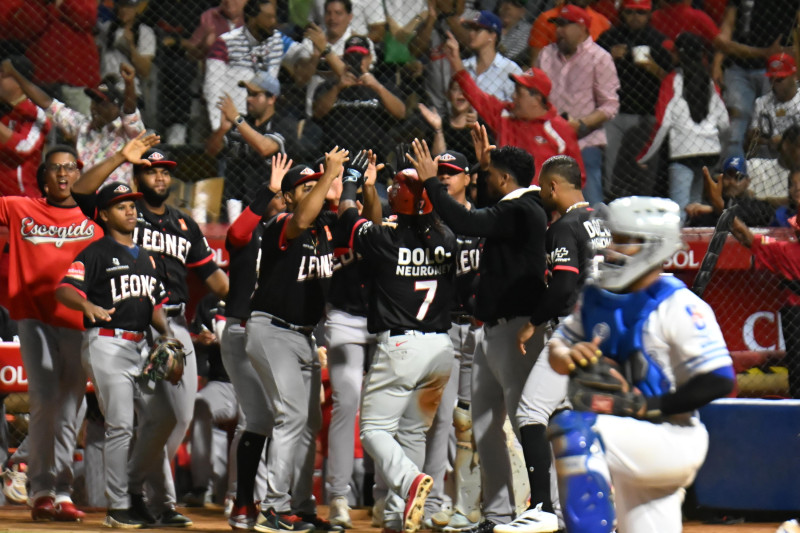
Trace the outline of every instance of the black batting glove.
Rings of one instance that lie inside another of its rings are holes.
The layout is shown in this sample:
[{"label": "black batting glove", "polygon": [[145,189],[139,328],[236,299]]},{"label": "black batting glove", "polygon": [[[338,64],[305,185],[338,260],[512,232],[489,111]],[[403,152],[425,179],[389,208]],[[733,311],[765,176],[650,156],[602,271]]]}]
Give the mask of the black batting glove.
[{"label": "black batting glove", "polygon": [[352,183],[356,184],[356,189],[362,186],[365,180],[364,176],[369,163],[367,151],[363,150],[351,160],[347,164],[343,176],[343,184]]}]

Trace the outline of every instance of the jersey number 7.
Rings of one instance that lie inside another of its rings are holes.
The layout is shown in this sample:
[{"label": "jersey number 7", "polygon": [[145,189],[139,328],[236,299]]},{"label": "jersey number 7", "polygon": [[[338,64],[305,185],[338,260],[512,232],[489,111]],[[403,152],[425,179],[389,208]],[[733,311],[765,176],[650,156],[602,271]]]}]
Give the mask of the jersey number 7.
[{"label": "jersey number 7", "polygon": [[416,320],[423,320],[435,296],[438,281],[434,280],[430,280],[428,281],[419,281],[415,282],[415,291],[419,291],[423,290],[427,291],[424,299],[420,307],[416,316]]}]

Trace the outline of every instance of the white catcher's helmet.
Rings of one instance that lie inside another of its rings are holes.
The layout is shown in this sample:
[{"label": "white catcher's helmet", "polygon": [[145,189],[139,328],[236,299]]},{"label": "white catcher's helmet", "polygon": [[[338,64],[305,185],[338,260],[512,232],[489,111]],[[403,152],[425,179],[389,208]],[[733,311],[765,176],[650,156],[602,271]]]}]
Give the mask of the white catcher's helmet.
[{"label": "white catcher's helmet", "polygon": [[626,235],[642,240],[641,250],[633,255],[629,255],[608,249],[598,251],[603,257],[603,261],[598,264],[597,282],[600,287],[611,291],[624,289],[653,268],[661,265],[675,252],[682,248],[680,209],[677,203],[665,198],[632,196],[620,198],[605,206],[601,206],[596,212],[596,216],[604,220],[605,225],[612,234]]}]

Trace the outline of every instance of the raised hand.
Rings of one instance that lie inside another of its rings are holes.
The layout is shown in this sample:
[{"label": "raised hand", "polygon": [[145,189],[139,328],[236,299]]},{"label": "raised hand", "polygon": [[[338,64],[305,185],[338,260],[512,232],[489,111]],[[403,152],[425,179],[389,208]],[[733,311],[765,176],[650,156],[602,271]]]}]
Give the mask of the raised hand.
[{"label": "raised hand", "polygon": [[416,170],[420,180],[424,181],[429,178],[437,176],[439,156],[435,158],[432,157],[426,141],[415,138],[412,144],[413,157],[411,154],[406,154],[406,156]]},{"label": "raised hand", "polygon": [[447,37],[443,47],[444,54],[451,66],[454,73],[463,69],[463,65],[460,54],[460,50],[458,42],[454,36],[450,31],[446,32]]},{"label": "raised hand", "polygon": [[716,181],[712,178],[708,168],[704,166],[703,169],[703,173],[705,184],[705,191],[715,212],[721,213],[724,208],[724,200],[722,194],[722,174],[716,175]]},{"label": "raised hand", "polygon": [[281,186],[282,180],[285,175],[292,166],[294,161],[288,157],[288,155],[281,153],[277,153],[271,157],[271,171],[269,187],[273,192],[277,192],[281,190]]},{"label": "raised hand", "polygon": [[326,152],[324,167],[326,173],[330,172],[337,176],[339,175],[345,162],[349,161],[349,151],[345,149],[341,149],[336,145],[330,152]]},{"label": "raised hand", "polygon": [[363,184],[365,179],[364,177],[369,164],[369,152],[362,150],[349,162],[345,169],[343,177],[343,183],[355,183],[359,187]]},{"label": "raised hand", "polygon": [[365,172],[365,180],[364,185],[371,186],[375,184],[377,180],[377,176],[378,172],[382,170],[386,166],[382,163],[377,165],[377,154],[374,154],[371,149],[368,152],[368,157],[369,163]]},{"label": "raised hand", "polygon": [[429,125],[436,130],[442,130],[442,119],[435,107],[429,108],[423,104],[419,102],[418,108],[422,116]]},{"label": "raised hand", "polygon": [[147,150],[160,143],[160,136],[153,133],[147,134],[146,129],[132,139],[121,149],[121,153],[127,162],[137,165],[151,166],[151,161],[142,158],[142,156]]},{"label": "raised hand", "polygon": [[225,118],[232,123],[236,118],[239,114],[239,113],[230,95],[226,92],[224,96],[221,97],[217,104],[217,108],[220,109]]},{"label": "raised hand", "polygon": [[327,39],[324,31],[319,26],[312,22],[305,28],[304,37],[308,38],[313,44],[317,51],[321,54],[327,45]]},{"label": "raised hand", "polygon": [[481,169],[487,170],[491,159],[491,151],[497,147],[489,143],[488,133],[485,126],[476,122],[472,127],[471,134],[475,150],[476,157],[479,162]]}]

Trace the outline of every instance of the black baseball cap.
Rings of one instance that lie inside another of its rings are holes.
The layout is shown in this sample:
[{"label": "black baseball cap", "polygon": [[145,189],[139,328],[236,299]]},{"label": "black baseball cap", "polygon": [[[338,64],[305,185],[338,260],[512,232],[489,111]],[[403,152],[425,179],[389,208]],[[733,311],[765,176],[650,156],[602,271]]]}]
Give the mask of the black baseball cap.
[{"label": "black baseball cap", "polygon": [[118,90],[112,77],[108,76],[103,79],[99,85],[93,88],[85,88],[83,92],[93,100],[100,103],[109,102],[121,107],[124,98],[122,93]]},{"label": "black baseball cap", "polygon": [[[152,167],[159,167],[157,166],[173,168],[177,166],[176,162],[171,160],[165,152],[159,149],[150,149],[143,155],[143,159],[150,161]],[[137,166],[143,167],[146,165],[138,165]]]},{"label": "black baseball cap", "polygon": [[344,54],[348,54],[355,53],[363,55],[370,55],[369,41],[366,37],[355,35],[347,39],[344,46]]},{"label": "black baseball cap", "polygon": [[283,178],[281,184],[281,191],[284,193],[291,191],[297,186],[306,182],[318,180],[322,176],[322,172],[316,172],[310,167],[306,165],[296,165],[290,169]]},{"label": "black baseball cap", "polygon": [[128,185],[120,182],[112,182],[102,187],[98,192],[96,206],[98,210],[105,209],[119,202],[129,200],[133,201],[143,197],[142,193],[133,191]]},{"label": "black baseball cap", "polygon": [[439,155],[438,167],[445,167],[450,171],[454,170],[458,173],[463,172],[469,173],[469,165],[468,160],[465,155],[459,152],[451,150],[448,150]]}]

